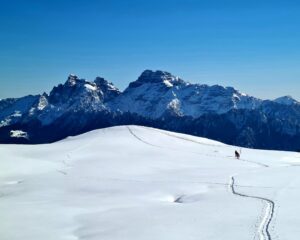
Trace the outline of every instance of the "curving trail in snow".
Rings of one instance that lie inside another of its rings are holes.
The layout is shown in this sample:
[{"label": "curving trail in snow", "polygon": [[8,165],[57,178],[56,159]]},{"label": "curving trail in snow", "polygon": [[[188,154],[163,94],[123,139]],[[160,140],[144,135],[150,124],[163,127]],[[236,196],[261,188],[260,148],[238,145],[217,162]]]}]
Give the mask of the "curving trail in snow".
[{"label": "curving trail in snow", "polygon": [[[222,184],[229,186],[231,190],[232,194],[242,197],[246,198],[250,198],[260,200],[264,202],[265,206],[263,210],[264,212],[257,230],[258,232],[259,240],[273,240],[269,230],[272,219],[274,215],[275,203],[270,199],[257,196],[249,195],[242,193],[236,191],[235,187],[255,187],[253,186],[244,186],[235,184],[235,178],[231,175],[229,184]],[[202,144],[192,139],[183,137],[167,132],[155,129],[158,132],[167,136],[198,144]],[[161,147],[148,142],[143,139],[135,133],[131,128],[127,126],[130,133],[138,140],[148,145],[156,147]],[[240,159],[239,161],[249,162],[259,165],[257,166],[268,168],[269,165],[262,163],[254,161],[244,160],[246,159]],[[184,203],[184,194],[175,199],[174,203]],[[207,143],[207,145],[217,147],[219,146]],[[211,183],[205,182],[208,184],[214,184],[216,183]]]},{"label": "curving trail in snow", "polygon": [[249,195],[242,193],[238,192],[235,188],[235,180],[234,176],[231,176],[229,185],[232,193],[233,194],[240,197],[249,198],[260,200],[264,202],[265,204],[264,213],[260,223],[257,232],[258,230],[259,239],[262,240],[272,240],[272,237],[270,233],[270,225],[274,215],[275,203],[271,200],[270,199],[257,196]]},{"label": "curving trail in snow", "polygon": [[[179,139],[190,142],[197,144],[211,146],[216,147],[220,147],[220,145],[218,145],[210,143],[202,143],[185,137],[179,136],[179,134],[176,135],[171,133],[172,132],[167,132],[163,130],[155,129],[154,130],[156,131],[167,136]],[[254,161],[252,161],[244,159],[238,159],[241,161],[252,163],[258,165],[262,167],[269,167],[269,165],[260,162]],[[226,146],[225,143],[223,147]]]},{"label": "curving trail in snow", "polygon": [[154,129],[136,126],[121,126],[94,131],[51,144],[37,145],[0,145],[0,223],[0,240],[19,240],[23,239],[40,240],[64,240],[69,239],[100,240],[120,240],[124,239],[139,240],[183,240],[205,239],[214,240],[226,239],[235,240],[268,240],[298,240],[300,236],[299,224],[300,220],[300,186],[300,167],[288,167],[300,165],[300,155],[296,153],[243,149],[242,160],[236,160],[232,154],[237,147],[224,144],[212,140]]},{"label": "curving trail in snow", "polygon": [[135,138],[143,143],[147,145],[149,145],[153,147],[161,148],[162,147],[148,142],[143,139],[135,134],[133,130],[128,126],[127,127],[127,128],[130,134]]}]

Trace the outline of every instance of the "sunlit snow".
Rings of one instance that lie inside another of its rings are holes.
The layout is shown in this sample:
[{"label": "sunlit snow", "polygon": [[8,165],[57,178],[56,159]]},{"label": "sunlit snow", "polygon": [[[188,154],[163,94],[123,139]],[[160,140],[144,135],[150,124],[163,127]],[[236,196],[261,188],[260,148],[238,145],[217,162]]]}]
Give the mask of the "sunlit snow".
[{"label": "sunlit snow", "polygon": [[193,240],[206,239],[213,240],[228,239],[232,240],[255,239],[263,240],[276,239],[298,240],[300,235],[299,225],[300,221],[300,177],[300,153],[242,149],[241,160],[234,159],[234,151],[240,148],[201,138],[154,129],[134,126],[122,126],[93,131],[76,137],[70,137],[57,143],[38,145],[0,145],[0,240],[64,240],[69,239],[100,240],[168,240]]}]

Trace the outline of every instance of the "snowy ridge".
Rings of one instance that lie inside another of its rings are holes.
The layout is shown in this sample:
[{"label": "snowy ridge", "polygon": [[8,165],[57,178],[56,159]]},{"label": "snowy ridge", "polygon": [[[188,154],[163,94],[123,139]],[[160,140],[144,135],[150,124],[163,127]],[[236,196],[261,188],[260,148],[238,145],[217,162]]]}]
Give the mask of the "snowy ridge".
[{"label": "snowy ridge", "polygon": [[273,101],[284,105],[292,105],[297,104],[299,105],[300,103],[290,96],[285,96],[277,98]]}]

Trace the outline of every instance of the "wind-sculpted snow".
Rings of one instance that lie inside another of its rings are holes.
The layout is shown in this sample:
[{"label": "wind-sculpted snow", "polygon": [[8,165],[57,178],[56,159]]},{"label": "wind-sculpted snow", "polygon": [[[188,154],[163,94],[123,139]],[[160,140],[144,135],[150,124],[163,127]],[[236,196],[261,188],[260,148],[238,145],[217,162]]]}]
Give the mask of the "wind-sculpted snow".
[{"label": "wind-sculpted snow", "polygon": [[[126,239],[137,240],[167,239],[178,240],[187,239],[191,240],[208,239],[212,240],[229,239],[234,240],[261,239],[281,239],[298,240],[300,236],[299,227],[300,220],[299,193],[300,184],[299,175],[300,158],[299,153],[243,149],[207,139],[150,128],[133,126],[123,126],[98,130],[50,144],[34,145],[0,145],[0,223],[0,240],[7,240],[63,240],[67,239],[102,240],[122,240]],[[234,150],[241,151],[241,160],[234,159]]]}]

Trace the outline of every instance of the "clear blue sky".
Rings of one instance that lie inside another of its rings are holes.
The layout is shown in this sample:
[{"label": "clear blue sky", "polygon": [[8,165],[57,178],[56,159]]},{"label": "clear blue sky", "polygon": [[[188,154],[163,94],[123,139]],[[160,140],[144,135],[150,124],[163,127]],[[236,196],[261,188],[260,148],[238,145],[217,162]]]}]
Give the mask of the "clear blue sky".
[{"label": "clear blue sky", "polygon": [[290,94],[300,101],[300,3],[296,1],[216,0],[100,0],[38,0],[0,0],[0,98],[17,97],[32,93],[49,92],[53,86],[65,81],[68,74],[74,73],[91,81],[98,75],[115,83],[119,88],[124,89],[130,81],[134,81],[144,69],[165,70],[192,82],[232,86],[244,92],[263,98],[270,98]]}]

